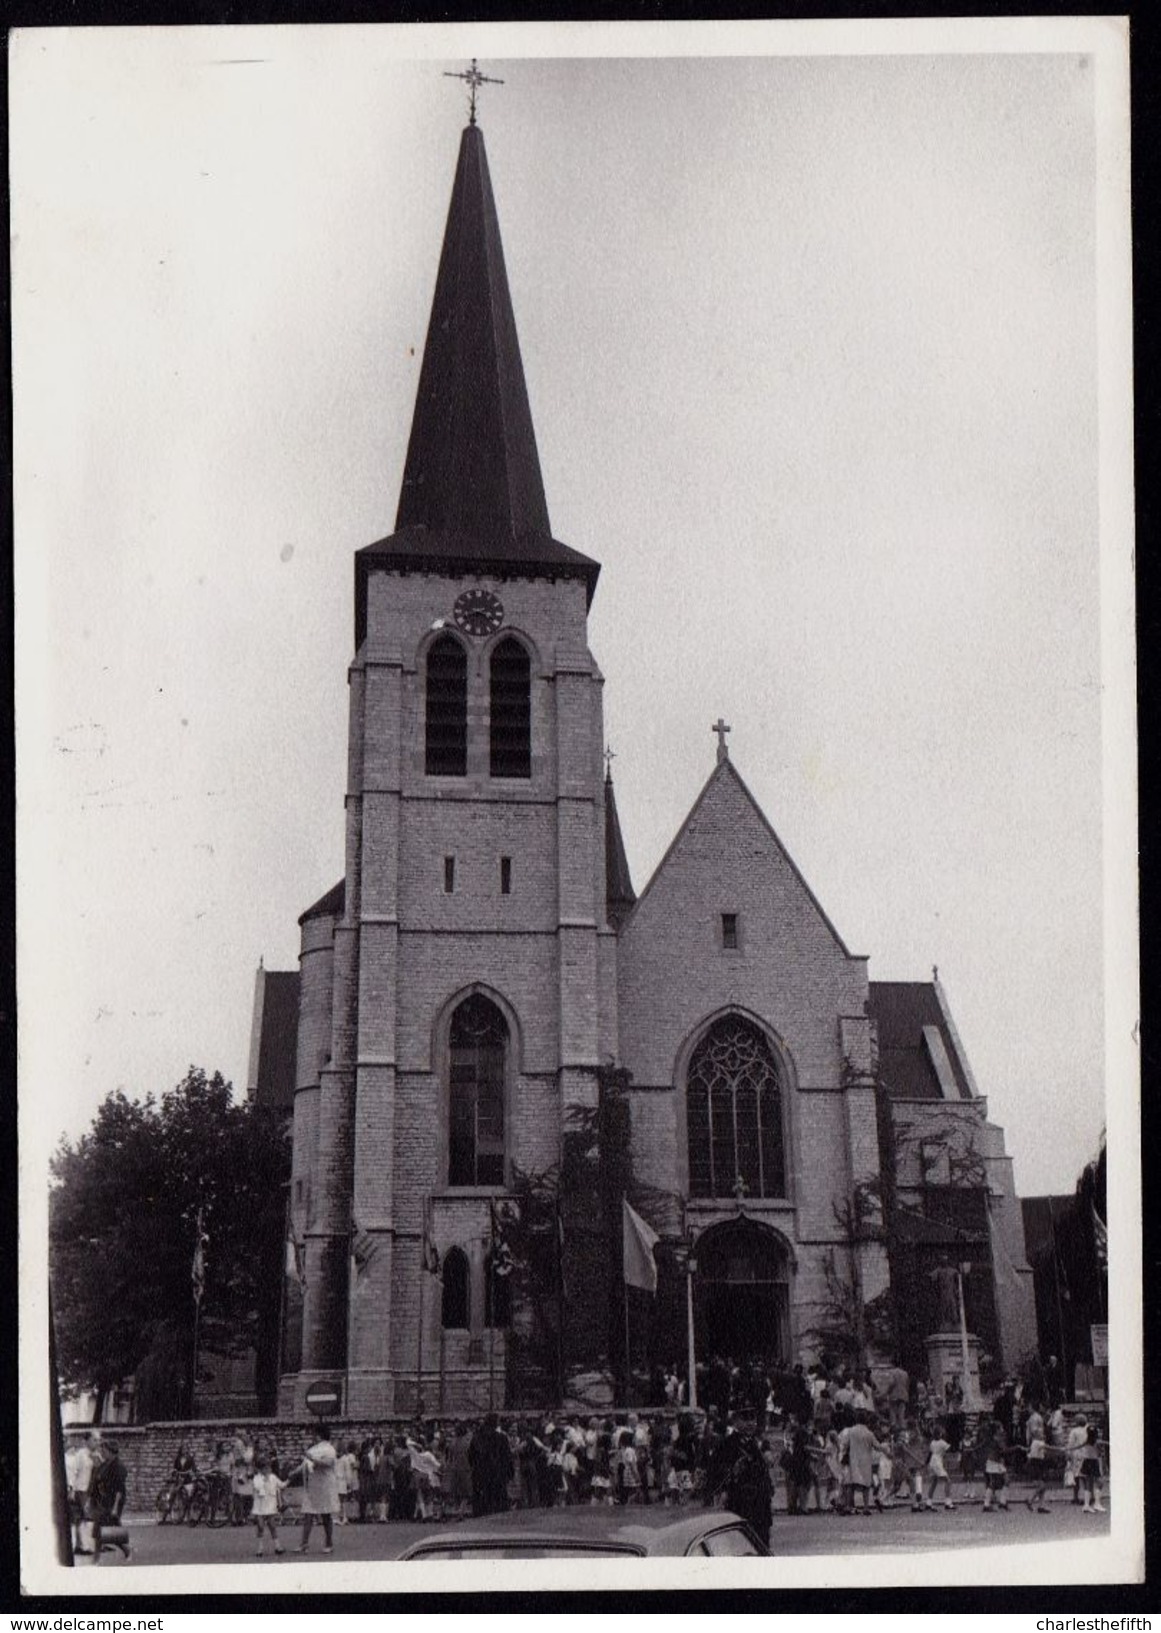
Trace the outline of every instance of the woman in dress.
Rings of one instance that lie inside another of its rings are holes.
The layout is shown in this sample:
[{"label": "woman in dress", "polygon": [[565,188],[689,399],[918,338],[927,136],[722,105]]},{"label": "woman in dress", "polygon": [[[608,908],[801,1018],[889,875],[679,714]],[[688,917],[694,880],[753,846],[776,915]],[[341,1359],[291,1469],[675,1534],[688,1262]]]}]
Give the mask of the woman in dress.
[{"label": "woman in dress", "polygon": [[297,1552],[305,1554],[316,1517],[321,1521],[324,1534],[324,1554],[333,1552],[333,1533],[334,1519],[339,1510],[337,1469],[338,1453],[331,1439],[328,1425],[319,1423],[317,1441],[305,1449],[302,1466],[305,1476],[302,1515],[302,1540]]}]

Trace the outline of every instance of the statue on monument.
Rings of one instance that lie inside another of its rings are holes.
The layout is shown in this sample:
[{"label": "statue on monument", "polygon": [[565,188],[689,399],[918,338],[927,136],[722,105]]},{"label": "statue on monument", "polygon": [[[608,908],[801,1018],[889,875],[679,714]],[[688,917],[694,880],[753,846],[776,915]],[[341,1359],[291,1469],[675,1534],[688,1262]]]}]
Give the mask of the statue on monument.
[{"label": "statue on monument", "polygon": [[960,1323],[958,1288],[959,1272],[949,1261],[945,1260],[928,1274],[934,1285],[936,1297],[936,1331],[957,1331]]}]

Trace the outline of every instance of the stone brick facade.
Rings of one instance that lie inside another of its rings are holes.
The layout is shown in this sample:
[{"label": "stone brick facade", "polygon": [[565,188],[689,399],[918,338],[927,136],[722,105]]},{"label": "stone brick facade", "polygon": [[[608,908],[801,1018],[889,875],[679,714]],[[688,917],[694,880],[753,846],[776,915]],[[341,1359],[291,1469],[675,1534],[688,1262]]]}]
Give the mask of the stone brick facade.
[{"label": "stone brick facade", "polygon": [[[601,674],[588,646],[587,618],[598,567],[550,537],[481,136],[474,126],[464,134],[395,535],[361,552],[356,562],[356,654],[351,665],[344,881],[303,917],[291,1221],[305,1264],[301,1299],[291,1298],[280,1411],[300,1417],[311,1381],[342,1376],[348,1413],[378,1418],[437,1402],[476,1409],[498,1399],[506,1335],[483,1324],[492,1196],[504,1194],[516,1169],[541,1172],[557,1162],[570,1109],[595,1104],[599,1070],[613,1064],[628,1073],[635,1174],[656,1195],[657,1226],[670,1237],[687,1230],[709,1258],[743,1223],[774,1288],[782,1360],[806,1354],[831,1294],[827,1271],[840,1261],[870,1301],[888,1286],[888,1258],[871,1216],[881,1174],[875,1038],[865,957],[850,954],[724,751],[689,815],[635,907],[626,871],[610,916]],[[504,1032],[502,1082],[489,1088],[488,1135],[502,1119],[502,1157],[490,1148],[489,1184],[452,1183],[452,1026],[469,998]],[[493,653],[513,639],[528,659],[528,775],[492,775]],[[465,669],[466,761],[429,770],[430,652],[451,637]],[[1003,1300],[1003,1321],[1023,1332],[1022,1243],[1002,1141],[972,1090],[961,1114],[980,1125],[1015,1278]],[[692,1063],[735,1034],[762,1064],[720,1094],[691,1081]],[[459,1248],[470,1264],[468,1325],[442,1327],[439,1282],[423,1264]],[[850,1219],[862,1207],[865,1226],[853,1243]],[[705,1092],[704,1133],[690,1107]]]}]

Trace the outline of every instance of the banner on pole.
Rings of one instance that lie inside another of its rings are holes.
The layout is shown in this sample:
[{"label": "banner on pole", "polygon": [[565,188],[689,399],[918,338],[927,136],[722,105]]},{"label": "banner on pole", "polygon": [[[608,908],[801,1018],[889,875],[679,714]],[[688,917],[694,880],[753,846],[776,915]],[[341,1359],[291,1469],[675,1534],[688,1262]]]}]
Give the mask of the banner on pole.
[{"label": "banner on pole", "polygon": [[626,1286],[635,1286],[656,1294],[658,1282],[657,1270],[653,1249],[660,1239],[659,1235],[623,1198],[623,1278]]}]

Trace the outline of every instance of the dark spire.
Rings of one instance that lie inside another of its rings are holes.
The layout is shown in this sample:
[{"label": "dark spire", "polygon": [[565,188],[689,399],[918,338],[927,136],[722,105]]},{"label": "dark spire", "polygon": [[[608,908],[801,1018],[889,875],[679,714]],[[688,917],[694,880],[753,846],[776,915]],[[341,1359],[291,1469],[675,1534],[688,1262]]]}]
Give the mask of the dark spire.
[{"label": "dark spire", "polygon": [[637,900],[632,884],[618,817],[611,773],[611,766],[607,764],[604,788],[605,816],[606,908],[609,924],[618,931]]},{"label": "dark spire", "polygon": [[598,563],[552,537],[482,132],[472,123],[463,132],[438,271],[394,533],[359,553],[355,638],[361,642],[366,571],[377,565],[395,565],[401,570],[461,570],[465,567],[581,577],[590,603],[599,571]]},{"label": "dark spire", "polygon": [[549,521],[482,133],[476,125],[464,129],[438,273],[396,523],[397,530],[422,524],[432,531],[483,536],[496,543],[552,537]]}]

